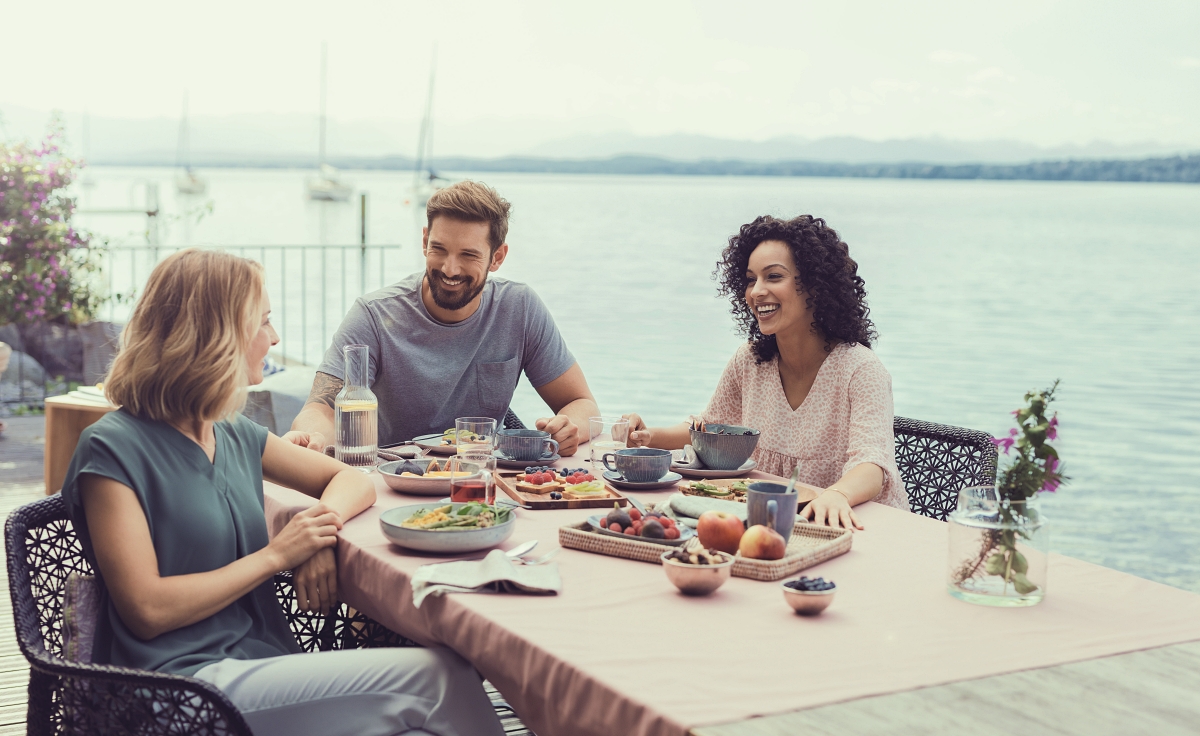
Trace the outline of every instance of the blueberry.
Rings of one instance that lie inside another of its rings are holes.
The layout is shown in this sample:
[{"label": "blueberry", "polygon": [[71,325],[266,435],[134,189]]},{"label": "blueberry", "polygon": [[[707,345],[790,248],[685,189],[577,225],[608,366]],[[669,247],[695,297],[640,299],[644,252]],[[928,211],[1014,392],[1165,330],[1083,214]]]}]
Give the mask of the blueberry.
[{"label": "blueberry", "polygon": [[559,492],[555,491],[550,493],[550,498],[553,500],[558,500],[562,498],[562,494]]},{"label": "blueberry", "polygon": [[534,472],[533,468],[529,466],[528,466],[523,469],[526,474],[530,474]]}]

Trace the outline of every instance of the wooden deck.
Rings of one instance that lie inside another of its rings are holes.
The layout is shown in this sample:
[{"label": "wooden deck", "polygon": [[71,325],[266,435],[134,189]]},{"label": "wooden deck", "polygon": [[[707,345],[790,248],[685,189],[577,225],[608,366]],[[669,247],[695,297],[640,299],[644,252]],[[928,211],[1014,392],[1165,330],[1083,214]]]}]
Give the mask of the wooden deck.
[{"label": "wooden deck", "polygon": [[[42,417],[16,417],[6,419],[7,429],[0,437],[0,519],[5,519],[15,508],[44,497],[44,421]],[[0,701],[0,736],[10,736],[27,733],[25,726],[29,667],[17,645],[10,597],[8,591],[7,568],[5,564],[2,569],[4,594],[0,596]],[[488,683],[484,683],[508,736],[533,736],[504,702],[502,696]]]}]

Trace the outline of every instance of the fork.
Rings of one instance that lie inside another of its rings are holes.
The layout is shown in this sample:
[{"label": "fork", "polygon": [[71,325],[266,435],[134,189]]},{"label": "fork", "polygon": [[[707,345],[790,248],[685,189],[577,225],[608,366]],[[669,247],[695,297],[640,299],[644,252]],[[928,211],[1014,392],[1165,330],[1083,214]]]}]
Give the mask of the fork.
[{"label": "fork", "polygon": [[525,557],[516,558],[522,565],[531,566],[535,566],[544,564],[550,561],[563,549],[560,547],[552,550],[538,557],[532,559]]}]

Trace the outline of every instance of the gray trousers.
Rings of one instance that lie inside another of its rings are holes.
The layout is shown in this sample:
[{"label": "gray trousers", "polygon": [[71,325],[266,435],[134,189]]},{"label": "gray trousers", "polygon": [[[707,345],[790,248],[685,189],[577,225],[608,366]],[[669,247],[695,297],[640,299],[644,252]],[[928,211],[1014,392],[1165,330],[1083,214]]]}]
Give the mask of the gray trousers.
[{"label": "gray trousers", "polygon": [[225,659],[202,668],[194,676],[217,687],[240,709],[256,736],[319,734],[323,736],[392,736],[397,734],[449,736],[503,736],[504,732],[486,694],[478,673],[453,651],[437,648],[380,648],[298,654],[253,660]]}]

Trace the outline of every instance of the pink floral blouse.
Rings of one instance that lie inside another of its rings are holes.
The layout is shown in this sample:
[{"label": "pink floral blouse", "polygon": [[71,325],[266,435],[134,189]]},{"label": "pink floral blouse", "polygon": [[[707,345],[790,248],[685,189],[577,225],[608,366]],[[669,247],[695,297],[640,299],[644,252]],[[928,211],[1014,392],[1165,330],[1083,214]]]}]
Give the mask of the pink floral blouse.
[{"label": "pink floral blouse", "polygon": [[909,511],[909,500],[896,465],[893,426],[893,404],[890,375],[872,350],[862,345],[842,343],[835,347],[822,364],[809,394],[798,408],[792,411],[783,389],[776,360],[758,365],[748,344],[742,345],[730,360],[704,414],[705,421],[746,426],[760,430],[761,437],[753,456],[760,471],[788,478],[796,465],[800,468],[799,481],[823,488],[829,487],[851,468],[863,463],[874,463],[884,471],[883,489],[874,501]]}]

